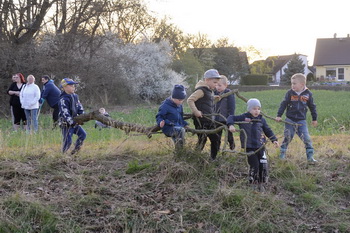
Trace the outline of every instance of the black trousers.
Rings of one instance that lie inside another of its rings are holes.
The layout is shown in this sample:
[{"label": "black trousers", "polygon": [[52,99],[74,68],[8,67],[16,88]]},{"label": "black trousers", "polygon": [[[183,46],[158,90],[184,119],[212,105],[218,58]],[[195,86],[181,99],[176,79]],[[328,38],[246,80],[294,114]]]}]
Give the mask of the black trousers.
[{"label": "black trousers", "polygon": [[[233,134],[232,132],[228,131],[228,137],[227,139],[229,143],[230,149],[230,150],[234,150],[235,146],[235,144]],[[223,130],[222,129],[219,133],[218,131],[219,139],[219,147],[220,149],[222,134]],[[219,124],[218,127],[220,126]]]},{"label": "black trousers", "polygon": [[[211,143],[211,154],[210,154],[212,159],[216,159],[217,154],[219,150],[219,146],[220,140],[219,135],[216,133],[212,134],[197,134],[198,138],[198,141],[196,147],[199,150],[203,150],[204,147],[208,137]],[[200,120],[199,118],[194,118],[194,121],[195,129],[203,129],[208,130],[215,129],[216,127],[215,123],[207,120],[207,121]]]},{"label": "black trousers", "polygon": [[[268,163],[265,149],[264,148],[254,154],[248,155],[248,162],[250,167],[249,172],[249,181],[252,183],[257,183],[255,182],[262,183],[266,183],[268,180]],[[247,152],[250,152],[255,151],[259,148],[247,148]]]},{"label": "black trousers", "polygon": [[52,116],[54,124],[55,123],[58,121],[59,117],[59,107],[57,103],[56,106],[55,104],[52,108],[54,109]]}]

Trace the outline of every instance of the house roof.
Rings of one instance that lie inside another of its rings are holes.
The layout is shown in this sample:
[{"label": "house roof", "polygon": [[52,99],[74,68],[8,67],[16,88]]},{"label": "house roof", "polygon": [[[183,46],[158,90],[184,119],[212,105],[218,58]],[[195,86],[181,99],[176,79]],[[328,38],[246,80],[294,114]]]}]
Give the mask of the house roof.
[{"label": "house roof", "polygon": [[315,66],[328,65],[350,65],[350,37],[345,37],[347,38],[325,38],[317,39],[315,52],[313,65]]},{"label": "house roof", "polygon": [[292,59],[293,55],[283,55],[285,56],[281,56],[275,57],[275,60],[273,70],[273,74],[277,73],[278,71]]}]

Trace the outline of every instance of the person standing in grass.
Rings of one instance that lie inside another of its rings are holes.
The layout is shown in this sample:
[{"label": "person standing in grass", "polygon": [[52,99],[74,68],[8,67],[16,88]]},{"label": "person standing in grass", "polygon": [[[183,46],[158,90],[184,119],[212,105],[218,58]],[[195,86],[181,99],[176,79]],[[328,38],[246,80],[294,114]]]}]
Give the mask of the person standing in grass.
[{"label": "person standing in grass", "polygon": [[[230,115],[234,115],[235,111],[235,95],[230,95],[226,97],[221,99],[215,105],[215,113],[221,114],[215,117],[215,120],[223,125],[226,125],[227,117]],[[231,90],[227,88],[228,84],[228,80],[226,76],[221,74],[221,78],[216,87],[214,94],[219,96],[224,94],[230,92]],[[230,150],[234,150],[235,146],[234,140],[232,132],[228,131],[228,139]],[[218,134],[219,134],[219,148],[220,148],[222,132],[221,130]]]},{"label": "person standing in grass", "polygon": [[245,131],[243,132],[241,131],[240,135],[241,147],[245,149],[248,154],[249,174],[249,182],[253,184],[257,183],[259,184],[266,183],[268,179],[268,163],[265,149],[266,137],[273,142],[276,147],[279,147],[278,141],[275,135],[268,125],[264,117],[260,114],[261,110],[261,102],[257,99],[253,98],[248,100],[247,104],[247,108],[248,112],[238,116],[230,115],[227,120],[227,124],[230,132],[235,132],[236,130],[233,124],[238,123],[241,130]]},{"label": "person standing in grass", "polygon": [[280,152],[280,158],[285,159],[288,146],[291,141],[296,133],[303,142],[305,144],[307,160],[310,162],[317,162],[314,158],[314,150],[311,138],[309,134],[306,119],[307,109],[309,108],[311,113],[312,119],[312,124],[315,128],[317,125],[317,116],[316,105],[314,102],[312,93],[306,86],[306,78],[304,74],[298,73],[291,76],[291,88],[286,94],[282,102],[281,103],[277,113],[276,121],[281,121],[281,117],[286,109],[286,114],[284,134],[284,139],[281,145]]},{"label": "person standing in grass", "polygon": [[65,153],[70,147],[72,143],[72,135],[75,134],[79,137],[76,141],[74,149],[71,152],[71,156],[79,152],[86,137],[86,133],[84,129],[74,121],[74,117],[75,117],[84,113],[83,105],[80,103],[78,95],[74,93],[75,91],[75,85],[78,83],[68,78],[64,78],[61,82],[61,87],[63,91],[61,94],[58,104],[59,108],[59,124],[61,128],[62,132],[63,139],[62,152]]},{"label": "person standing in grass", "polygon": [[[215,90],[217,84],[221,78],[221,77],[217,70],[213,69],[209,69],[204,74],[204,80],[200,80],[195,86],[195,90],[188,99],[187,102],[194,116],[194,124],[196,129],[200,129],[211,130],[216,128],[216,126],[213,115],[214,111],[214,94],[213,90]],[[207,137],[209,137],[211,144],[211,153],[210,151],[211,160],[215,160],[219,149],[219,136],[216,132],[212,134],[197,134],[198,140],[196,148],[202,151],[207,141]]]},{"label": "person standing in grass", "polygon": [[27,82],[21,90],[20,95],[20,101],[23,109],[24,109],[27,121],[27,132],[29,133],[32,131],[37,132],[38,130],[38,115],[40,95],[40,89],[35,83],[35,78],[32,74],[27,77]]},{"label": "person standing in grass", "polygon": [[58,103],[61,93],[60,89],[55,85],[53,81],[48,75],[43,75],[45,76],[42,76],[41,80],[43,84],[43,89],[41,93],[41,97],[40,102],[41,106],[43,104],[45,100],[53,110],[52,119],[53,117],[53,123],[54,127],[56,126],[58,119],[59,108],[58,107]]},{"label": "person standing in grass", "polygon": [[171,137],[175,144],[175,150],[177,151],[182,149],[184,145],[185,141],[185,128],[188,127],[188,123],[184,120],[183,115],[183,107],[182,105],[186,97],[186,93],[184,85],[175,85],[172,91],[172,95],[168,98],[163,101],[159,108],[158,112],[156,116],[157,125],[161,127],[162,131],[166,136]]},{"label": "person standing in grass", "polygon": [[9,88],[7,92],[10,96],[10,105],[12,110],[13,116],[13,128],[16,132],[20,127],[22,121],[23,127],[26,127],[26,118],[24,110],[21,105],[20,98],[20,92],[25,84],[25,80],[23,74],[19,73],[12,75],[12,80],[14,81]]}]

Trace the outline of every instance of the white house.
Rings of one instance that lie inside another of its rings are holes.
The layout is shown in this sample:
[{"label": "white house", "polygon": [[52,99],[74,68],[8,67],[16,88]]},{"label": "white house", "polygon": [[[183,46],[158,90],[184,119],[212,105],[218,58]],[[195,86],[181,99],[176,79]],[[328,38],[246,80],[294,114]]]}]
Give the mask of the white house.
[{"label": "white house", "polygon": [[[274,64],[272,74],[272,78],[274,82],[274,83],[279,84],[281,80],[281,77],[285,74],[284,69],[286,69],[287,68],[290,61],[294,55],[287,55],[283,56],[277,56],[269,57],[265,60],[273,60],[274,62]],[[304,75],[306,76],[310,73],[312,73],[308,67],[307,55],[298,54],[299,58],[303,61],[303,63],[305,66],[304,71]]]}]

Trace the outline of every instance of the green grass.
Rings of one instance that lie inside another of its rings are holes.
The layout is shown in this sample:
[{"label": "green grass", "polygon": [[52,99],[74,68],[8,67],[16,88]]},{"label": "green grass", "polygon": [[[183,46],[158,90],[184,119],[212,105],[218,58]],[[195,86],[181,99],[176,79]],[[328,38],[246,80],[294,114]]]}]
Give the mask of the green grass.
[{"label": "green grass", "polygon": [[[270,180],[265,192],[259,192],[247,183],[247,164],[245,156],[229,153],[219,154],[216,162],[209,161],[209,146],[202,152],[196,152],[194,148],[197,137],[187,133],[185,150],[180,153],[173,154],[174,146],[170,139],[161,134],[156,134],[150,139],[143,135],[132,133],[128,135],[117,129],[95,129],[93,120],[83,125],[88,135],[81,152],[75,159],[60,154],[61,134],[59,129],[51,130],[51,116],[42,113],[40,117],[40,132],[32,136],[22,132],[12,132],[9,119],[0,119],[0,232],[184,232],[310,232],[316,230],[323,232],[350,232],[350,212],[348,208],[350,193],[348,186],[350,179],[350,148],[348,144],[349,121],[346,109],[350,108],[349,92],[313,91],[319,114],[319,128],[309,127],[314,143],[318,164],[314,166],[308,165],[305,160],[305,150],[300,140],[292,141],[285,161],[278,160],[278,151],[269,144]],[[109,112],[113,119],[148,126],[154,125],[158,106],[152,105],[134,108],[124,112]],[[247,98],[257,98],[261,100],[263,110],[267,115],[275,117],[280,102],[286,91],[263,91],[240,93]],[[267,119],[268,122],[277,135],[283,136],[283,124]],[[246,111],[245,103],[237,98],[237,115]],[[185,112],[189,112],[187,104],[185,104]],[[311,117],[308,112],[309,122]]]}]

